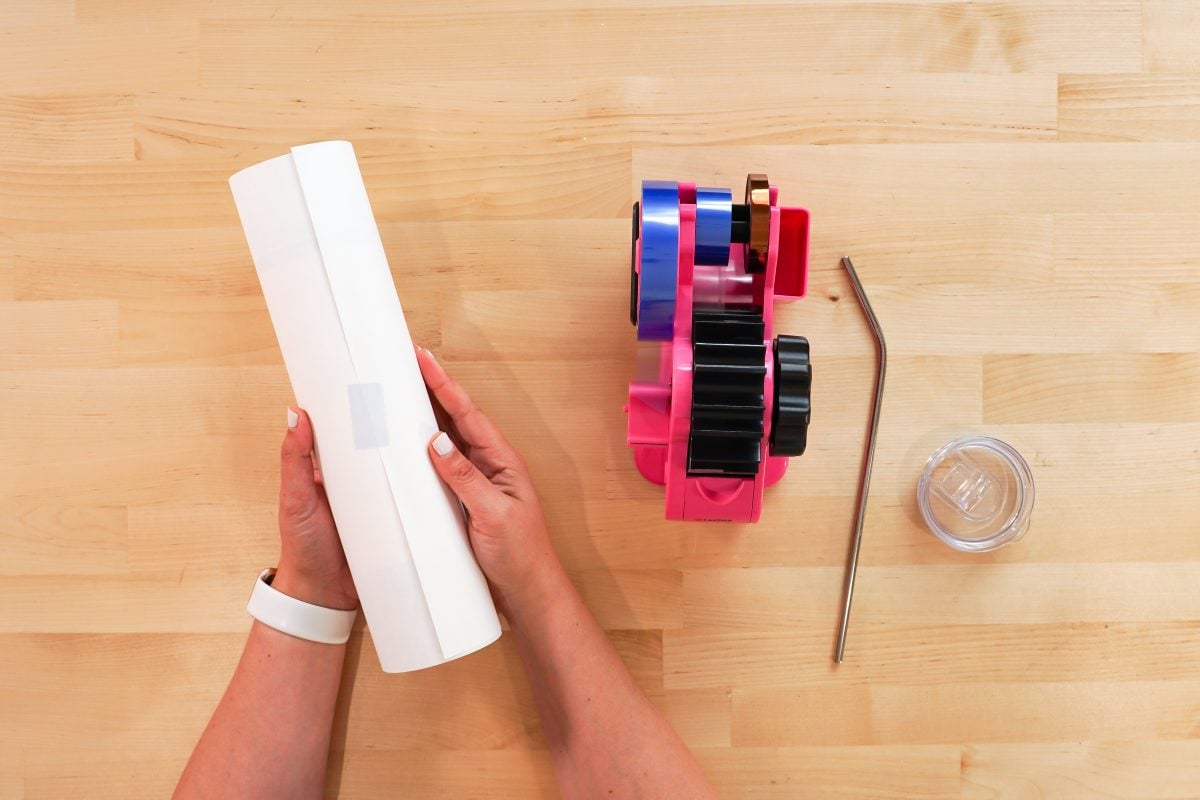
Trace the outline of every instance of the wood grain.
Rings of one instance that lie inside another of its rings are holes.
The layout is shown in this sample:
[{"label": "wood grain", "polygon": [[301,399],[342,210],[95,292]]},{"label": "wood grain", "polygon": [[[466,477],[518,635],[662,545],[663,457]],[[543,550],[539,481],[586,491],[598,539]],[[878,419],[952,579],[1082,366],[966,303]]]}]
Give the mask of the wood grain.
[{"label": "wood grain", "polygon": [[130,96],[114,95],[4,97],[0,115],[0,143],[6,158],[14,160],[67,162],[72,161],[130,160],[134,157],[130,141],[133,124],[133,110]]},{"label": "wood grain", "polygon": [[1060,141],[1196,141],[1200,136],[1200,83],[1193,74],[1158,74],[1134,73],[1123,75],[1061,75],[1059,81],[1058,104],[1058,137]]},{"label": "wood grain", "polygon": [[[277,448],[291,391],[225,181],[234,171],[304,141],[353,139],[415,340],[434,349],[528,458],[563,562],[632,671],[729,798],[1200,798],[1200,237],[1200,14],[1192,0],[749,0],[512,0],[398,4],[389,0],[15,0],[0,7],[0,701],[0,799],[166,797],[235,665],[248,624],[243,605],[253,574],[276,559]],[[813,210],[809,298],[777,310],[777,330],[811,337],[817,375],[809,450],[771,490],[758,526],[665,523],[661,490],[641,480],[625,447],[622,408],[635,345],[627,318],[628,206],[642,178],[672,178],[739,187],[748,171],[767,171],[787,201]],[[354,635],[336,723],[329,797],[532,798],[555,796],[545,741],[511,639],[432,672],[385,677],[362,628]],[[925,531],[913,497],[916,478],[933,449],[968,431],[1000,436],[1027,455],[1039,488],[1031,533],[1017,546],[970,558],[947,549]],[[852,254],[886,329],[892,356],[847,663],[830,662],[873,366],[872,344],[837,259]]]}]

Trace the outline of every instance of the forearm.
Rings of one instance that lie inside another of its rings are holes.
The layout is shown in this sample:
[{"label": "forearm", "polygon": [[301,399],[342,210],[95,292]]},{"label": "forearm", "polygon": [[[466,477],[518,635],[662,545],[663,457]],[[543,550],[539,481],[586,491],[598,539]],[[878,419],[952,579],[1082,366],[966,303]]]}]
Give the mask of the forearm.
[{"label": "forearm", "polygon": [[646,697],[560,567],[555,562],[525,596],[506,604],[511,627],[530,681],[562,794],[566,798],[707,798],[716,796],[689,751],[655,706]]},{"label": "forearm", "polygon": [[320,798],[323,794],[333,720],[346,646],[310,642],[275,630],[255,621],[233,678],[194,751],[176,789],[175,799],[238,797]]}]

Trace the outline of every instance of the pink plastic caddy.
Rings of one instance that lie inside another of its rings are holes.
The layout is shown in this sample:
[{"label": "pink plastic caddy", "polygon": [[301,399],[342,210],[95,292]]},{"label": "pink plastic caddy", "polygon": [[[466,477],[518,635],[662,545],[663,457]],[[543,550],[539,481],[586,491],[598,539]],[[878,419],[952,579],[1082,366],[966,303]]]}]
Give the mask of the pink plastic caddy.
[{"label": "pink plastic caddy", "polygon": [[786,472],[789,457],[800,455],[805,448],[810,404],[811,371],[807,339],[790,335],[772,339],[774,302],[804,298],[807,288],[809,215],[806,209],[778,206],[778,190],[762,175],[748,175],[744,204],[733,204],[730,190],[697,188],[695,184],[645,181],[640,201],[634,204],[630,315],[638,334],[637,374],[629,386],[627,440],[640,473],[651,482],[665,486],[667,519],[754,522],[760,517],[764,487],[777,482]]}]

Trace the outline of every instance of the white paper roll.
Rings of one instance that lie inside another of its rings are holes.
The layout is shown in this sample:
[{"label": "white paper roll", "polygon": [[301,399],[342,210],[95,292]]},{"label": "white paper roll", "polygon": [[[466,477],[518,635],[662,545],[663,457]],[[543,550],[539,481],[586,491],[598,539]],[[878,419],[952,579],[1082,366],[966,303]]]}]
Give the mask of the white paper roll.
[{"label": "white paper roll", "polygon": [[291,153],[254,165],[230,177],[230,184],[298,404],[308,412],[313,423],[326,491],[382,668],[386,672],[404,672],[436,665],[482,648],[498,638],[501,631],[487,585],[470,549],[460,505],[438,478],[427,457],[426,444],[438,429],[351,144],[337,141],[294,147]]}]

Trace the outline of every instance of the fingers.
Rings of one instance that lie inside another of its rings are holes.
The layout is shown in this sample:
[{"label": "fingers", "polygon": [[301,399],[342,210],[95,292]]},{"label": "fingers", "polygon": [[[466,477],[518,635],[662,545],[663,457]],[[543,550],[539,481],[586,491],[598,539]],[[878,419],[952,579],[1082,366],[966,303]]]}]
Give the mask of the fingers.
[{"label": "fingers", "polygon": [[500,497],[500,491],[455,445],[446,433],[440,433],[429,442],[428,451],[436,472],[473,516],[485,515],[494,508]]},{"label": "fingers", "polygon": [[319,495],[314,476],[314,466],[312,455],[314,438],[310,420],[303,410],[294,407],[288,409],[288,429],[281,448],[281,464],[280,513],[302,520],[311,515],[318,507]]},{"label": "fingers", "polygon": [[491,421],[481,412],[461,386],[451,378],[429,351],[418,347],[417,359],[425,382],[437,402],[450,418],[459,437],[471,449],[473,456],[476,449],[490,451],[490,455],[508,462],[497,466],[515,467],[519,465],[519,456]]}]

